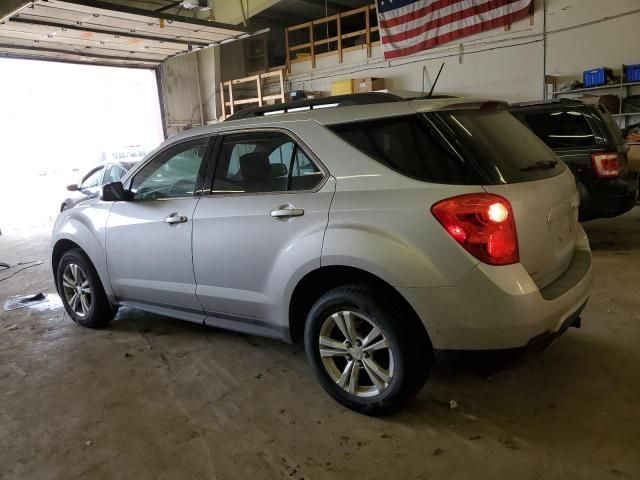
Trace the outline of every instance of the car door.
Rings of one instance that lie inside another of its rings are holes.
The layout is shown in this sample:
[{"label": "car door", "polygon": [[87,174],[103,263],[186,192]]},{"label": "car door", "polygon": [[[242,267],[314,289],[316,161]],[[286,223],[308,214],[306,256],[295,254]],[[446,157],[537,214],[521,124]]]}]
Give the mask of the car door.
[{"label": "car door", "polygon": [[195,280],[193,271],[191,242],[193,213],[201,193],[203,164],[209,149],[209,138],[200,138],[171,146],[158,154],[133,175],[126,185],[133,194],[133,200],[115,202],[111,210],[106,231],[107,261],[111,286],[120,302],[198,322],[203,320],[202,308],[195,295]]},{"label": "car door", "polygon": [[320,266],[322,240],[327,224],[330,204],[336,184],[319,162],[297,139],[281,131],[270,130],[257,132],[231,133],[218,138],[211,190],[205,192],[194,213],[193,255],[198,297],[207,315],[205,324],[281,337],[288,324],[288,317],[281,315],[282,301],[287,284],[298,275]]}]

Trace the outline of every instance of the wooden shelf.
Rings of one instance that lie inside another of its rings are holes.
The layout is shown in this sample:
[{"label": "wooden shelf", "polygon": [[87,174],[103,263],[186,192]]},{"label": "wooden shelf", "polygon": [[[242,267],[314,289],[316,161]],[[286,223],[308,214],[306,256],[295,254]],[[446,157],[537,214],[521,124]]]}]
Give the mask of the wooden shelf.
[{"label": "wooden shelf", "polygon": [[[316,65],[316,58],[338,54],[340,64],[343,60],[343,53],[351,50],[367,48],[367,57],[371,57],[371,48],[380,41],[372,41],[372,34],[380,31],[377,22],[377,15],[372,22],[371,12],[377,11],[375,4],[365,5],[365,6],[289,27],[285,28],[285,50],[287,54],[287,70],[291,72],[291,64],[310,60],[314,69]],[[327,38],[314,39],[314,27],[327,24],[327,30],[329,24],[335,24],[336,35],[329,37],[327,32]],[[361,16],[365,28],[351,31],[344,31],[343,19],[357,16]],[[292,44],[291,32],[306,32],[303,43]],[[360,45],[343,46],[346,40],[354,39],[360,37],[364,37],[364,43]],[[301,50],[309,50],[308,56],[297,58],[295,54]],[[318,51],[317,47],[326,46],[327,51]]]},{"label": "wooden shelf", "polygon": [[[220,82],[221,115],[220,120],[223,121],[229,116],[234,114],[237,106],[256,104],[259,106],[263,106],[265,102],[285,102],[284,81],[284,69],[281,68],[270,72],[260,73],[247,77]],[[247,98],[237,98],[234,93],[234,89],[239,85],[245,85],[244,90],[255,90],[256,96]],[[264,93],[268,88],[277,89],[277,93],[265,95]],[[225,96],[225,89],[227,93]]]}]

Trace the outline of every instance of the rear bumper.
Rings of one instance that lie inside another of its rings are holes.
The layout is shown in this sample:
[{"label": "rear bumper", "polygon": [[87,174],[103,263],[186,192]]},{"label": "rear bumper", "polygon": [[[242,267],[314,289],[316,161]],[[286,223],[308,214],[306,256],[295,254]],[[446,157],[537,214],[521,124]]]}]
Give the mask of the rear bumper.
[{"label": "rear bumper", "polygon": [[450,371],[465,370],[470,368],[484,370],[489,369],[493,369],[506,361],[514,360],[531,353],[537,353],[543,350],[554,340],[571,327],[581,328],[581,320],[580,315],[586,306],[586,301],[577,311],[572,314],[564,321],[559,330],[552,332],[548,331],[530,339],[526,345],[517,348],[484,350],[462,350],[440,349],[435,349],[435,356],[439,365]]},{"label": "rear bumper", "polygon": [[435,350],[460,350],[465,351],[523,349],[529,346],[533,349],[560,334],[576,320],[587,301],[592,281],[591,253],[583,231],[572,262],[564,274],[544,289],[539,289],[521,264],[497,267],[480,264],[458,284],[452,287],[438,288],[405,288],[400,290],[424,322]]},{"label": "rear bumper", "polygon": [[638,194],[638,185],[636,180],[632,179],[625,181],[618,179],[617,183],[622,184],[624,188],[617,188],[615,193],[600,192],[590,191],[583,187],[579,189],[581,200],[579,211],[579,217],[580,221],[585,221],[598,218],[608,218],[618,216],[624,214],[636,205]]}]

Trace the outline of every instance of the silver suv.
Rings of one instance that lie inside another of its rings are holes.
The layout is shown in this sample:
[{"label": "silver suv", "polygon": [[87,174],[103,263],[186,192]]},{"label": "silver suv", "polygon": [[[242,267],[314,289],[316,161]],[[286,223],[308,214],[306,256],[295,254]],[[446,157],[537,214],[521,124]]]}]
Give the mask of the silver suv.
[{"label": "silver suv", "polygon": [[437,99],[406,102],[376,95],[269,107],[242,113],[243,118],[189,131],[169,139],[118,182],[103,187],[102,196],[60,214],[54,228],[50,254],[56,282],[67,312],[76,323],[93,329],[107,324],[121,304],[202,324],[291,341],[303,339],[308,360],[318,381],[331,396],[351,409],[368,414],[388,413],[420,390],[433,363],[469,350],[540,349],[571,325],[578,325],[592,283],[591,256],[588,240],[576,217],[579,200],[573,175],[539,139],[496,102],[461,99]]}]

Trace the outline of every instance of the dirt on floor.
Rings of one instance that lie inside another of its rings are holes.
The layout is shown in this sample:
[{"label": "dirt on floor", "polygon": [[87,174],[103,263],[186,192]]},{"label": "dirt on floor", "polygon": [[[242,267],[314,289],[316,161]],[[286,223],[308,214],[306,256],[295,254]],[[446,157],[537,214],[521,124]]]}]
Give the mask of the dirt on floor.
[{"label": "dirt on floor", "polygon": [[[58,304],[0,312],[0,478],[5,479],[245,479],[396,479],[640,479],[640,207],[623,217],[586,223],[594,252],[595,286],[580,329],[571,329],[543,352],[506,365],[492,375],[475,373],[449,374],[436,369],[415,402],[391,417],[369,418],[344,409],[324,393],[312,377],[300,346],[204,327],[124,308],[109,327],[95,332],[75,325]],[[0,308],[10,296],[55,292],[47,263],[48,230],[5,231],[0,235],[0,262],[45,261],[4,280],[21,267],[0,272]]]}]

